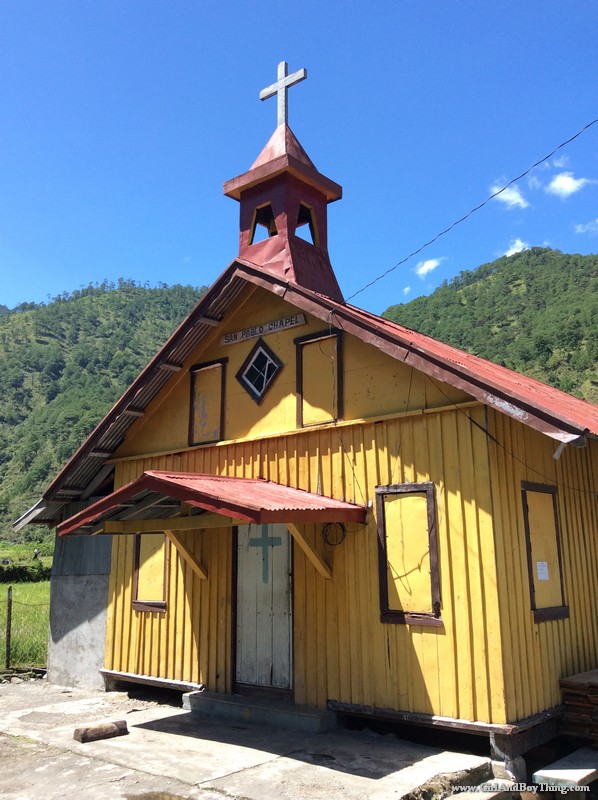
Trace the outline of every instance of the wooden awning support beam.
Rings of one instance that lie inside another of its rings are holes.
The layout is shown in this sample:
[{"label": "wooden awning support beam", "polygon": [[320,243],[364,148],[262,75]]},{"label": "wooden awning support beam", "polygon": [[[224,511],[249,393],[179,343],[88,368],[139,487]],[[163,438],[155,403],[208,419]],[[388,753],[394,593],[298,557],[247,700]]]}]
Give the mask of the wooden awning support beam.
[{"label": "wooden awning support beam", "polygon": [[191,568],[200,579],[206,580],[209,577],[207,571],[196,558],[192,552],[185,544],[182,540],[178,532],[171,530],[164,530],[164,534],[170,541],[176,549],[179,554],[183,559]]},{"label": "wooden awning support beam", "polygon": [[123,534],[171,531],[180,531],[213,528],[229,527],[240,524],[246,524],[244,520],[237,519],[213,513],[207,513],[191,516],[137,520],[105,521],[102,531],[107,534]]},{"label": "wooden awning support beam", "polygon": [[326,579],[332,579],[332,574],[331,569],[321,556],[315,550],[305,537],[302,527],[292,523],[285,523],[289,531],[298,545],[303,551],[308,559],[312,564],[320,575]]}]

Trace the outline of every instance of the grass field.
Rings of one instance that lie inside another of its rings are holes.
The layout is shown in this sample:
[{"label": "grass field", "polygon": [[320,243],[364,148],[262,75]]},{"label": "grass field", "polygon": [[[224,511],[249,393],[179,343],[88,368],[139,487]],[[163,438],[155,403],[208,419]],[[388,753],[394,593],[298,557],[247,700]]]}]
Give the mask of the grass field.
[{"label": "grass field", "polygon": [[[10,666],[46,666],[49,619],[50,581],[42,581],[34,583],[15,583],[12,587],[12,613]],[[0,665],[5,667],[7,617],[7,584],[0,584]]]},{"label": "grass field", "polygon": [[29,543],[25,544],[16,544],[4,541],[0,541],[0,562],[7,560],[19,564],[33,564],[37,561],[34,558],[34,552],[37,548],[39,552],[37,559],[45,566],[51,566],[53,551],[53,545]]}]

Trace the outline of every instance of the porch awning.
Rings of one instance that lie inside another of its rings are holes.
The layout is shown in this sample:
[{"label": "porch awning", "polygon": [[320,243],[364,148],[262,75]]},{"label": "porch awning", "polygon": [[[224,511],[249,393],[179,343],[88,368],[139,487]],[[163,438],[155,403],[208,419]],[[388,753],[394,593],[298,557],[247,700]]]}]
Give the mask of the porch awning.
[{"label": "porch awning", "polygon": [[133,522],[182,517],[181,504],[186,504],[191,512],[184,519],[189,519],[189,527],[193,527],[192,520],[196,519],[201,528],[201,516],[207,512],[231,518],[236,521],[258,523],[366,522],[366,507],[285,486],[267,480],[217,476],[202,474],[159,471],[147,471],[140,477],[61,523],[57,528],[59,535],[109,532],[114,523],[126,521],[128,530]]}]

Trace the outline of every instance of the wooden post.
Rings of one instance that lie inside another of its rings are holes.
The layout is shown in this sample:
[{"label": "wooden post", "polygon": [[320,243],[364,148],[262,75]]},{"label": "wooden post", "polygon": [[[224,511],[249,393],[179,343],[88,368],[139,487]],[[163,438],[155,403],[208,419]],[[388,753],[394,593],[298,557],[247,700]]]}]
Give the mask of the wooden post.
[{"label": "wooden post", "polygon": [[12,586],[9,586],[7,592],[7,601],[6,624],[6,656],[5,663],[6,669],[10,669],[11,653],[11,636],[12,614]]}]

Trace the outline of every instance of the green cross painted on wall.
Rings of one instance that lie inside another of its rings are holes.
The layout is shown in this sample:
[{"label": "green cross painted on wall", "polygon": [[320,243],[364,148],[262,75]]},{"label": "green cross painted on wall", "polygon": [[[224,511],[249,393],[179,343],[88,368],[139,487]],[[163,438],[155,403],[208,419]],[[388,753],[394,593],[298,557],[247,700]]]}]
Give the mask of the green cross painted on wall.
[{"label": "green cross painted on wall", "polygon": [[266,524],[262,524],[261,529],[262,534],[260,538],[255,537],[249,539],[249,545],[253,547],[262,547],[262,580],[265,585],[269,582],[269,548],[283,545],[281,537],[272,537],[268,536],[268,530],[269,526]]}]

